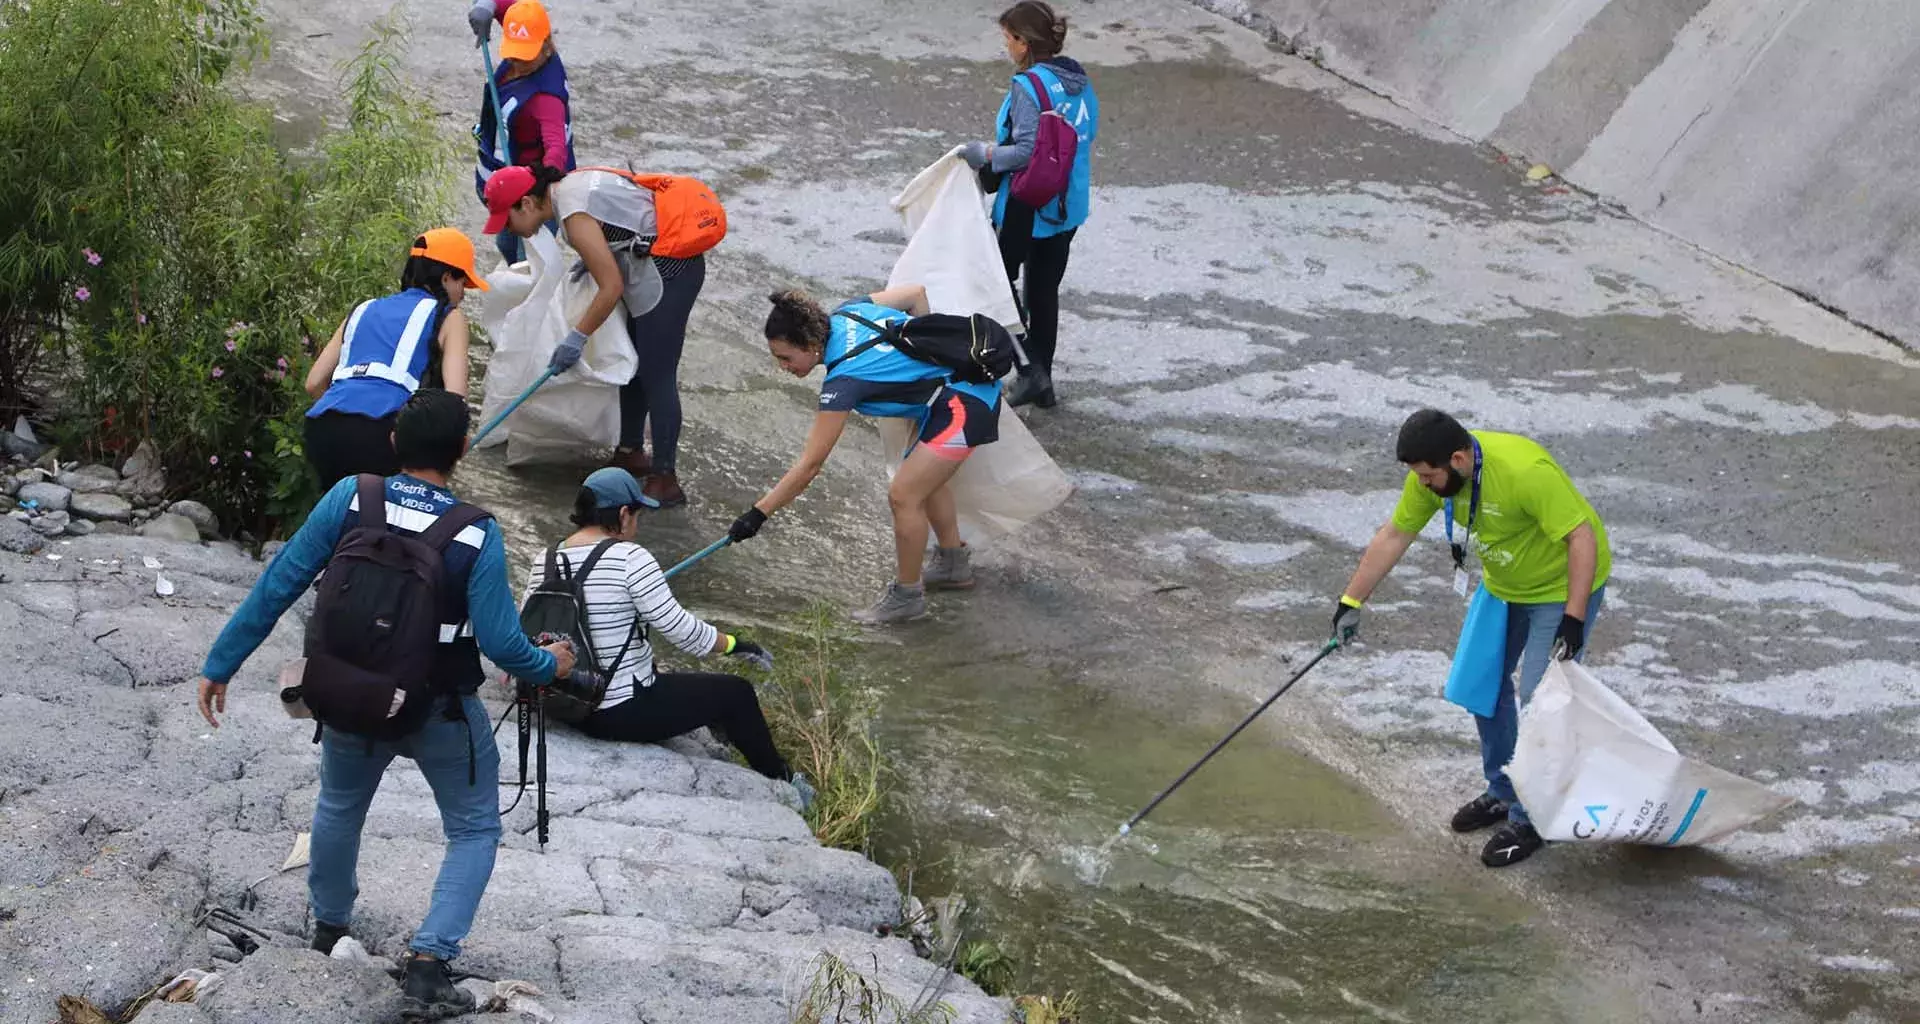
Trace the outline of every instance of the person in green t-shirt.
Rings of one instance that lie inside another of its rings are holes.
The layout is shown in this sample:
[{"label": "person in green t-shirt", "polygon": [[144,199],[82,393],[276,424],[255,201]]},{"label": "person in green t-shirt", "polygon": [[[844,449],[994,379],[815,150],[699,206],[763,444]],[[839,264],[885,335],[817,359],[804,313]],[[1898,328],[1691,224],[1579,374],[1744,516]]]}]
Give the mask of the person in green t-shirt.
[{"label": "person in green t-shirt", "polygon": [[1399,433],[1396,457],[1410,468],[1392,518],[1375,534],[1337,605],[1333,621],[1334,642],[1345,643],[1356,637],[1363,604],[1437,512],[1446,511],[1447,537],[1455,561],[1456,592],[1465,595],[1468,546],[1481,563],[1486,591],[1507,604],[1507,626],[1499,692],[1492,717],[1476,714],[1487,790],[1454,813],[1451,828],[1462,833],[1500,825],[1481,853],[1483,864],[1497,868],[1522,861],[1543,846],[1503,769],[1515,752],[1519,708],[1529,700],[1553,657],[1580,658],[1590,626],[1600,609],[1612,560],[1603,521],[1548,452],[1534,441],[1512,434],[1468,430],[1446,413],[1426,408],[1410,416]]}]

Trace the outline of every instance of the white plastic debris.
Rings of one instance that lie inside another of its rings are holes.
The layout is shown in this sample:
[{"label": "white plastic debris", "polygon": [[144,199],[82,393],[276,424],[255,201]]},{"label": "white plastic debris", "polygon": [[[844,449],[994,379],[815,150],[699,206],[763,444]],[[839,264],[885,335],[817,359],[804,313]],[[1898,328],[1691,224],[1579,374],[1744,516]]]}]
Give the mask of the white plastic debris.
[{"label": "white plastic debris", "polygon": [[181,973],[157,991],[157,996],[164,1001],[176,1003],[197,1001],[199,997],[217,987],[221,977],[218,972],[189,969]]},{"label": "white plastic debris", "polygon": [[144,567],[150,570],[159,570],[163,568],[163,564],[159,560],[149,556],[143,556],[142,560]]},{"label": "white plastic debris", "polygon": [[175,585],[163,575],[156,575],[155,591],[157,595],[162,597],[171,596],[175,593]]},{"label": "white plastic debris", "polygon": [[356,964],[384,969],[389,965],[372,954],[356,939],[348,935],[337,941],[330,955],[333,959],[351,962]]},{"label": "white plastic debris", "polygon": [[310,833],[302,832],[297,834],[294,844],[286,860],[280,870],[283,872],[309,864],[310,851]]},{"label": "white plastic debris", "polygon": [[25,416],[17,416],[13,431],[15,436],[29,443],[38,444],[37,438]]},{"label": "white plastic debris", "polygon": [[476,986],[471,989],[479,1002],[478,1011],[484,1013],[506,1012],[520,1014],[522,1020],[530,1019],[544,1023],[554,1020],[553,1014],[534,998],[544,994],[539,988],[527,981],[509,979],[495,982],[489,990]]}]

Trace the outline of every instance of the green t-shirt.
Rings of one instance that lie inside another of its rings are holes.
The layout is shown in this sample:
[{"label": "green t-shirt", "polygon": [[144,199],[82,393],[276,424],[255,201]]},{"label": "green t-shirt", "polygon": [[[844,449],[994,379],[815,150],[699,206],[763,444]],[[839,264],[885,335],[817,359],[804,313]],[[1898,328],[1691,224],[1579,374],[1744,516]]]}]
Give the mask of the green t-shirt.
[{"label": "green t-shirt", "polygon": [[[1470,544],[1480,560],[1486,586],[1493,595],[1511,603],[1558,603],[1567,598],[1567,555],[1565,538],[1583,522],[1592,524],[1598,551],[1594,586],[1596,590],[1608,580],[1611,559],[1608,538],[1601,519],[1546,450],[1532,440],[1513,434],[1473,431],[1482,451],[1481,487],[1483,494]],[[1391,521],[1397,529],[1417,535],[1442,507],[1444,501],[1409,471]],[[1470,481],[1454,499],[1455,539],[1461,536],[1472,505],[1473,487]]]}]

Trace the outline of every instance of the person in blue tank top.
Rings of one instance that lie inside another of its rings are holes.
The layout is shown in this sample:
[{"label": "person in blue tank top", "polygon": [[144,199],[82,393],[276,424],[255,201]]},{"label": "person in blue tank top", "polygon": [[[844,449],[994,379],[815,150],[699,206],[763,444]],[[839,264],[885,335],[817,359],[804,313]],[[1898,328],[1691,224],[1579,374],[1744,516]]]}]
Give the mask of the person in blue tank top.
[{"label": "person in blue tank top", "polygon": [[411,395],[424,386],[439,387],[464,397],[468,383],[468,324],[459,307],[467,288],[489,289],[474,269],[475,251],[472,241],[456,228],[434,228],[415,239],[401,273],[401,291],[360,304],[343,322],[317,356],[304,381],[307,392],[317,400],[305,415],[304,451],[323,488],[359,472],[388,476],[400,471],[391,441],[396,417]]},{"label": "person in blue tank top", "polygon": [[[467,17],[479,45],[486,45],[496,19],[502,24],[501,60],[495,71],[491,90],[483,88],[480,116],[473,130],[479,151],[475,174],[475,190],[484,203],[484,186],[491,173],[504,167],[545,165],[565,174],[576,168],[566,69],[553,43],[549,14],[539,0],[474,0]],[[524,241],[508,230],[494,233],[495,246],[509,265],[524,259]],[[499,116],[507,121],[507,142],[503,151],[493,95],[497,94]],[[550,222],[548,229],[558,234],[558,222]]]},{"label": "person in blue tank top", "polygon": [[[1090,168],[1099,120],[1099,102],[1083,65],[1062,55],[1068,22],[1041,0],[1021,0],[1001,14],[999,21],[1008,55],[1018,69],[996,117],[996,142],[975,141],[964,147],[964,159],[981,174],[983,187],[997,192],[993,215],[1008,280],[1021,282],[1020,294],[1027,330],[1022,346],[1028,361],[1007,400],[1014,406],[1033,404],[1049,409],[1057,403],[1052,374],[1058,332],[1059,294],[1073,238],[1090,213]],[[1038,210],[1014,198],[1006,180],[1031,162],[1042,106],[1028,74],[1043,82],[1050,106],[1073,128],[1078,140],[1067,191]]]},{"label": "person in blue tank top", "polygon": [[[968,551],[958,531],[955,501],[947,485],[973,450],[998,439],[1000,383],[977,384],[953,379],[951,369],[918,360],[882,341],[880,331],[930,313],[925,287],[900,284],[843,304],[830,315],[806,294],[790,290],[774,294],[765,332],[771,354],[785,371],[802,378],[823,364],[826,368],[816,415],[800,456],[774,487],[736,520],[728,534],[735,543],[754,537],[768,519],[803,493],[819,473],[843,433],[849,413],[912,419],[919,423],[918,439],[895,474],[889,490],[897,558],[897,576],[874,605],[852,617],[870,625],[923,617],[926,588],[964,589],[973,586]],[[926,547],[930,528],[938,543],[928,566]]]}]

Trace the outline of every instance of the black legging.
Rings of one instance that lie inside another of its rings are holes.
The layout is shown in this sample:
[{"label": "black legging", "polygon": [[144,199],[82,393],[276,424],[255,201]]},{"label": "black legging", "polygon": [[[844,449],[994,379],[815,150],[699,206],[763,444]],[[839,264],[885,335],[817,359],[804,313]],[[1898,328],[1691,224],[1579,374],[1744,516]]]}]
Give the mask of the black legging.
[{"label": "black legging", "polygon": [[634,378],[620,389],[621,418],[620,447],[638,450],[643,446],[650,417],[653,443],[652,468],[659,473],[674,473],[682,417],[677,375],[690,314],[704,282],[704,256],[683,262],[674,276],[663,280],[663,296],[651,311],[629,319],[629,331],[638,361]]},{"label": "black legging", "polygon": [[325,490],[344,477],[362,473],[390,476],[400,471],[391,440],[398,413],[379,419],[357,414],[331,411],[304,420],[304,452]]},{"label": "black legging", "polygon": [[1077,228],[1044,238],[1034,238],[1035,210],[1009,195],[1003,220],[998,236],[1000,253],[1010,282],[1018,278],[1021,265],[1026,265],[1021,300],[1028,331],[1023,346],[1029,361],[1038,369],[1051,375],[1057,342],[1059,314],[1059,290],[1068,262],[1070,247]]},{"label": "black legging", "polygon": [[745,756],[750,766],[766,778],[790,780],[792,770],[777,751],[751,682],[738,676],[705,673],[669,673],[657,675],[652,685],[635,689],[633,697],[609,708],[596,710],[585,719],[580,729],[595,739],[631,742],[659,742],[704,726],[721,729],[730,743]]}]

